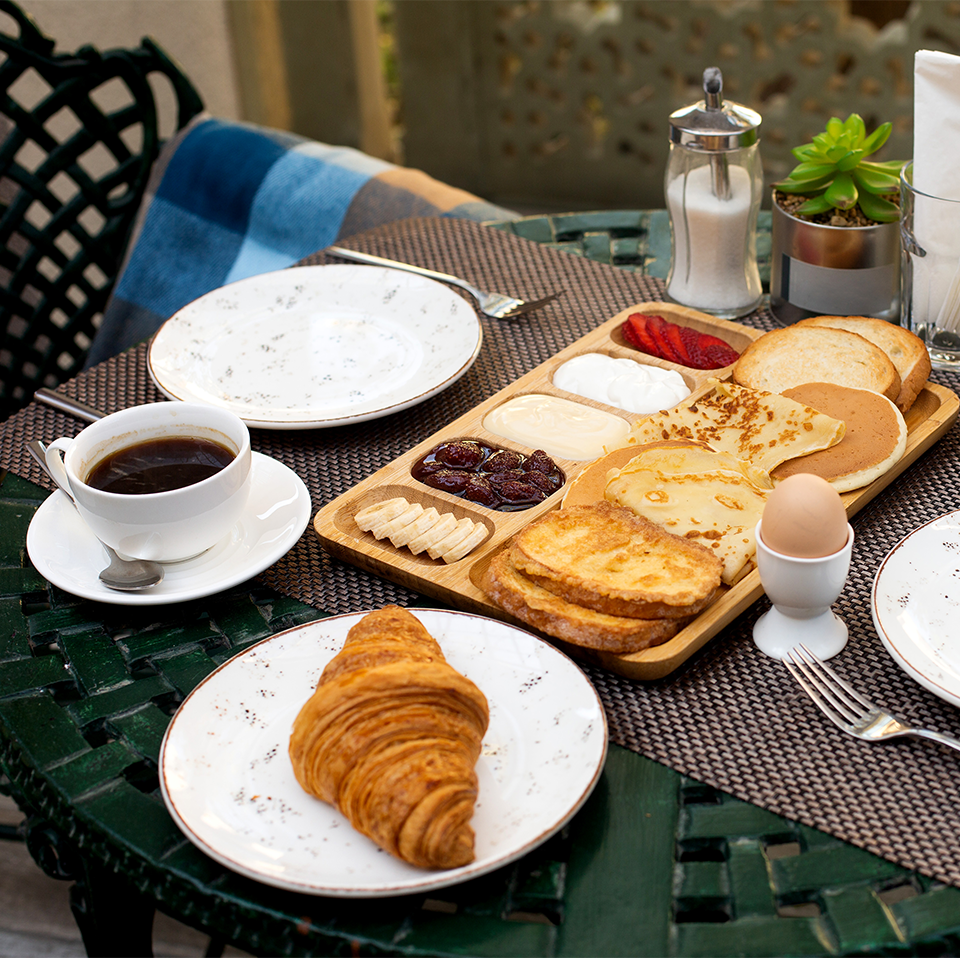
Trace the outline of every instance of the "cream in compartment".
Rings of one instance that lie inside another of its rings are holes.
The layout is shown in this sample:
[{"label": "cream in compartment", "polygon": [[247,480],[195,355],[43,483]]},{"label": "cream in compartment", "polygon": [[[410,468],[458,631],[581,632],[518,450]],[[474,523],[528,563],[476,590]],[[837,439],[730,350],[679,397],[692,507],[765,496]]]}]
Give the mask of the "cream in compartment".
[{"label": "cream in compartment", "polygon": [[630,431],[627,421],[616,415],[569,400],[544,394],[526,394],[510,399],[487,414],[483,421],[483,428],[493,434],[520,444],[544,450],[548,455],[575,460],[591,460],[597,458],[607,450],[624,444]]},{"label": "cream in compartment", "polygon": [[671,408],[690,395],[690,391],[679,372],[637,362],[631,359],[612,357],[602,353],[586,353],[566,361],[554,372],[552,383],[557,388],[637,414],[647,414]]}]

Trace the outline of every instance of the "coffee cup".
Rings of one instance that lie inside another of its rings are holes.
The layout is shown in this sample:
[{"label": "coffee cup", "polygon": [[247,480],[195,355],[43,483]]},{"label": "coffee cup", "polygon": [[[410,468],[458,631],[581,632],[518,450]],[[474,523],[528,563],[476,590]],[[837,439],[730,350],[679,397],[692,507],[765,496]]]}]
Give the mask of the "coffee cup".
[{"label": "coffee cup", "polygon": [[47,446],[46,463],[61,487],[70,490],[82,518],[97,537],[125,557],[171,562],[199,555],[224,537],[238,520],[247,501],[251,480],[251,449],[248,427],[233,413],[207,405],[167,401],[128,408],[105,417],[86,427],[74,438],[59,437]]}]

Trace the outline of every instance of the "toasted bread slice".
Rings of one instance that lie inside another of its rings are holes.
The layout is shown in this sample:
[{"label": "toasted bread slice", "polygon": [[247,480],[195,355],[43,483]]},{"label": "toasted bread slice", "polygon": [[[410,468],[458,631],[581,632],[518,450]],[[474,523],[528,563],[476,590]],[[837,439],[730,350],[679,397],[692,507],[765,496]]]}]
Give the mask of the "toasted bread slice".
[{"label": "toasted bread slice", "polygon": [[895,366],[883,349],[856,333],[829,326],[806,326],[797,324],[766,333],[746,348],[733,368],[733,381],[741,385],[776,393],[807,382],[830,382],[852,387],[869,389],[895,401],[901,390],[900,376]]},{"label": "toasted bread slice", "polygon": [[897,369],[901,382],[900,394],[893,400],[902,413],[908,412],[931,373],[931,363],[927,347],[917,335],[902,326],[872,317],[852,316],[817,316],[799,321],[798,326],[825,326],[848,330],[865,338],[884,350]]},{"label": "toasted bread slice", "polygon": [[903,416],[895,404],[885,397],[867,390],[849,388],[830,383],[808,383],[787,390],[785,395],[831,416],[844,419],[847,427],[841,442],[830,448],[786,461],[772,470],[771,477],[778,482],[796,473],[812,473],[826,480],[839,492],[846,492],[866,485],[885,473],[902,457],[906,447],[907,429]]},{"label": "toasted bread slice", "polygon": [[676,635],[693,617],[665,619],[642,619],[610,615],[571,603],[523,575],[512,563],[509,549],[504,549],[495,556],[481,577],[480,585],[487,595],[511,615],[542,633],[575,645],[616,653],[630,653],[661,644]]},{"label": "toasted bread slice", "polygon": [[678,617],[701,611],[712,599],[720,583],[721,563],[709,550],[692,541],[676,536],[650,521],[615,503],[604,501],[593,504],[551,511],[526,526],[515,536],[510,548],[512,564],[529,579],[569,602],[611,615],[644,618]]}]

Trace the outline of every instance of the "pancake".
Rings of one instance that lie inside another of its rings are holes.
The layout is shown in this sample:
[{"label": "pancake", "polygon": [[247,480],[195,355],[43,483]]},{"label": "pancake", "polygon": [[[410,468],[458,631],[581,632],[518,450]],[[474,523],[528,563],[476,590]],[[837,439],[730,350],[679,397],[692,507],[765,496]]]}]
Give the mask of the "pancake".
[{"label": "pancake", "polygon": [[808,383],[785,390],[784,395],[834,418],[842,418],[846,424],[846,430],[840,442],[832,447],[786,461],[770,471],[775,483],[797,473],[812,473],[830,482],[838,492],[846,492],[863,487],[884,474],[902,457],[906,446],[907,428],[901,412],[891,400],[875,392],[827,383]]}]

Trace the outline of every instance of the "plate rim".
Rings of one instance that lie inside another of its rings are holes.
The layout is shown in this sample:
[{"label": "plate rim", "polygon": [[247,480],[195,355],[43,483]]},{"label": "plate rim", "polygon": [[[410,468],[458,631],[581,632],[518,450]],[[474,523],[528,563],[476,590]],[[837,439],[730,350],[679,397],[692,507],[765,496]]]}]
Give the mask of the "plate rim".
[{"label": "plate rim", "polygon": [[328,428],[369,421],[399,412],[421,403],[447,389],[466,374],[476,362],[483,344],[483,326],[475,311],[466,299],[436,280],[410,273],[405,274],[413,281],[439,288],[452,297],[451,301],[462,302],[467,309],[467,319],[473,319],[476,336],[470,354],[457,370],[429,389],[413,396],[364,413],[320,418],[286,420],[264,419],[246,415],[232,403],[222,404],[179,393],[171,386],[163,383],[155,368],[153,352],[157,340],[165,328],[176,321],[183,311],[204,299],[241,284],[288,277],[292,269],[306,270],[317,276],[323,275],[318,271],[334,269],[352,273],[361,270],[376,270],[382,273],[402,272],[388,267],[369,266],[354,264],[317,264],[291,267],[248,276],[213,289],[183,305],[151,335],[146,352],[146,365],[149,376],[158,390],[170,399],[205,403],[228,409],[238,415],[248,426],[279,431]]},{"label": "plate rim", "polygon": [[881,586],[880,581],[891,559],[912,539],[928,531],[930,527],[941,521],[953,518],[960,520],[960,509],[954,509],[928,520],[899,539],[890,549],[882,559],[874,576],[870,599],[872,619],[879,638],[889,654],[906,675],[938,697],[955,706],[960,707],[960,673],[957,673],[958,687],[955,692],[935,682],[922,672],[897,646],[884,625],[878,610],[878,591]]},{"label": "plate rim", "polygon": [[[286,548],[276,556],[274,549],[265,554],[271,557],[266,562],[261,558],[242,571],[242,577],[230,576],[198,591],[192,590],[171,595],[152,592],[115,592],[104,588],[103,592],[80,594],[48,576],[49,567],[37,570],[44,579],[60,589],[83,600],[130,607],[160,606],[192,601],[222,592],[261,573],[275,563],[294,547],[309,525],[313,509],[309,490],[300,476],[286,464],[275,458],[253,450],[252,454],[255,463],[261,463],[267,468],[283,467],[299,485],[297,504],[304,503],[301,527],[295,536],[291,533],[289,540],[284,540]],[[59,497],[65,505],[68,500],[63,491],[55,490],[37,509],[28,526],[25,542],[31,564],[37,565],[30,550],[31,530],[40,512]]]},{"label": "plate rim", "polygon": [[166,751],[176,723],[191,698],[224,670],[263,645],[285,636],[335,620],[354,618],[359,620],[373,609],[341,613],[298,625],[264,638],[219,665],[191,690],[172,717],[164,734],[158,757],[159,782],[164,805],[179,829],[195,847],[231,871],[266,885],[297,893],[325,897],[348,899],[395,897],[436,890],[480,877],[514,862],[550,839],[577,814],[592,794],[604,770],[609,749],[609,726],[602,700],[593,684],[575,661],[558,648],[518,626],[472,612],[411,606],[406,609],[413,614],[425,613],[482,620],[523,635],[527,639],[543,646],[554,654],[578,675],[596,700],[601,727],[600,751],[587,783],[562,814],[533,838],[507,853],[480,864],[475,862],[459,868],[440,871],[424,871],[422,880],[384,886],[379,891],[366,887],[329,886],[317,887],[294,881],[285,881],[237,863],[194,834],[180,813],[166,786]]}]

